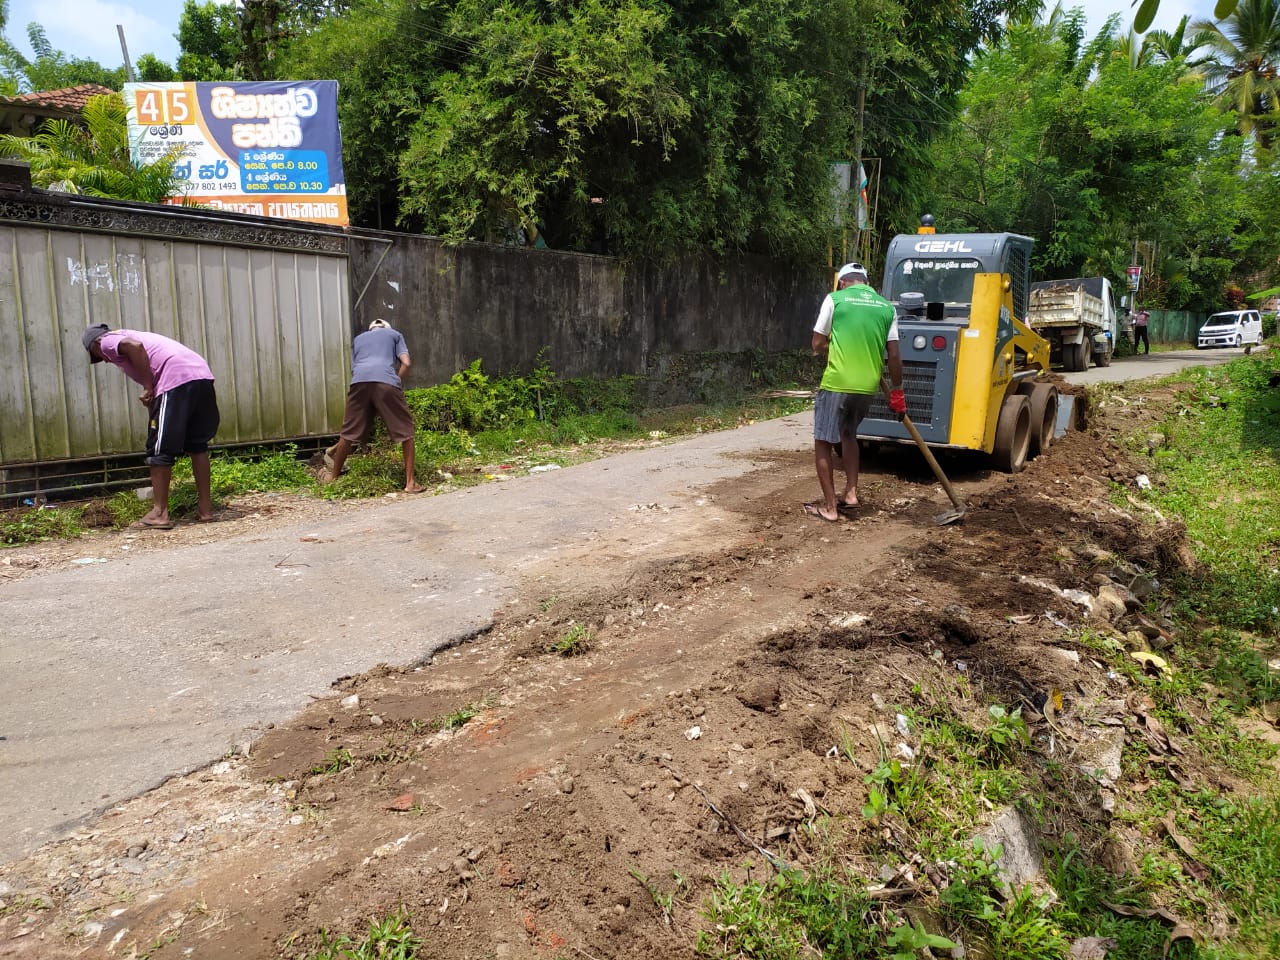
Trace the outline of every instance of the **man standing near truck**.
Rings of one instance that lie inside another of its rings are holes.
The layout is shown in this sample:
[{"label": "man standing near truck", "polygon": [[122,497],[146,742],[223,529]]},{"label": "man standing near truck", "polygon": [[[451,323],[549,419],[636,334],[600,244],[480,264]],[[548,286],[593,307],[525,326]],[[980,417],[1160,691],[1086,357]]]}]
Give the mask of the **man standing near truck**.
[{"label": "man standing near truck", "polygon": [[[837,275],[837,290],[825,297],[810,341],[814,353],[827,351],[827,365],[815,400],[814,423],[815,468],[824,499],[803,505],[806,515],[829,522],[839,522],[842,513],[858,507],[857,485],[860,465],[859,447],[856,432],[880,386],[886,350],[892,389],[889,398],[890,410],[899,415],[906,413],[902,368],[894,306],[869,287],[866,267],[855,262],[842,266]],[[844,491],[837,500],[834,481],[834,450],[837,444],[842,445],[842,463],[847,477]]]},{"label": "man standing near truck", "polygon": [[1149,354],[1150,348],[1148,331],[1149,313],[1145,308],[1138,310],[1134,315],[1135,354],[1136,354],[1140,343],[1144,348],[1142,353]]}]

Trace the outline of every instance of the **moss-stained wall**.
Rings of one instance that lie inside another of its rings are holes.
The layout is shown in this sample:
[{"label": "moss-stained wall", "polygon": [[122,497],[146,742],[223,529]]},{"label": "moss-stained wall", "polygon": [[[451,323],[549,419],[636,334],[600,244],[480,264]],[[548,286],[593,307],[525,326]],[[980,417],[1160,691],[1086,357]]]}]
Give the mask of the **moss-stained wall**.
[{"label": "moss-stained wall", "polygon": [[694,354],[769,354],[808,350],[811,331],[821,299],[830,288],[831,272],[821,267],[808,271],[785,269],[764,260],[742,259],[726,265],[706,261],[677,263],[669,266],[638,265],[606,257],[477,244],[451,249],[434,238],[363,232],[352,238],[351,255],[355,329],[363,329],[375,318],[384,318],[404,334],[414,361],[408,385],[418,387],[443,382],[478,358],[491,373],[528,372],[542,352],[558,375],[569,377],[647,376],[670,364],[670,358]]}]

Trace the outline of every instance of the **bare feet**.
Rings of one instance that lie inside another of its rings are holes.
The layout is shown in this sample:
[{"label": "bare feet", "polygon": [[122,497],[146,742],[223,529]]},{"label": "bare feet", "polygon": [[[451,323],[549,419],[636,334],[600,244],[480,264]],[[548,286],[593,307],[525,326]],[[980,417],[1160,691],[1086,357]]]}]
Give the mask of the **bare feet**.
[{"label": "bare feet", "polygon": [[323,467],[317,471],[317,478],[320,483],[324,484],[328,484],[333,482],[335,478],[333,473],[328,467]]},{"label": "bare feet", "polygon": [[427,488],[415,482],[411,485],[409,485],[404,488],[404,492],[408,494],[415,494],[425,492]]}]

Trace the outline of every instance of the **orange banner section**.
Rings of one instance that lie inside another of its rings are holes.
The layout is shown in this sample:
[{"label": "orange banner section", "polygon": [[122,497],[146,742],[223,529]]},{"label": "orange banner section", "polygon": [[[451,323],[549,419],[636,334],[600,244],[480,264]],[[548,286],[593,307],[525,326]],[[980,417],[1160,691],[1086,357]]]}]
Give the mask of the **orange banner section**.
[{"label": "orange banner section", "polygon": [[[214,198],[187,197],[185,203],[232,212],[252,215],[301,220],[340,226],[348,224],[347,201],[346,195],[332,196],[322,196],[302,201],[294,199],[276,198],[238,194],[223,195]],[[174,205],[184,205],[184,198],[169,198],[164,202]]]}]

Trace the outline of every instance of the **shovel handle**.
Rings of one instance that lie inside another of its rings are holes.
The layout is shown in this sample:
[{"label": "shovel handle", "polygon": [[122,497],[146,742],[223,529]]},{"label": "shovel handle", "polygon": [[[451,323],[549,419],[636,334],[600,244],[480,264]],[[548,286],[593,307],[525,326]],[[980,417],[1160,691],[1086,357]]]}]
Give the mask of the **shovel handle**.
[{"label": "shovel handle", "polygon": [[[908,415],[904,413],[899,417],[918,446],[922,454],[946,492],[955,508],[962,512],[966,510],[966,506],[957,494],[925,441]],[[891,386],[886,377],[882,376],[880,384],[887,397],[891,390]]]}]

